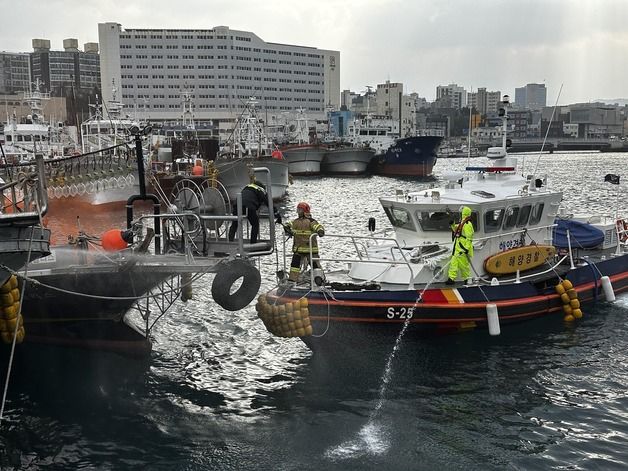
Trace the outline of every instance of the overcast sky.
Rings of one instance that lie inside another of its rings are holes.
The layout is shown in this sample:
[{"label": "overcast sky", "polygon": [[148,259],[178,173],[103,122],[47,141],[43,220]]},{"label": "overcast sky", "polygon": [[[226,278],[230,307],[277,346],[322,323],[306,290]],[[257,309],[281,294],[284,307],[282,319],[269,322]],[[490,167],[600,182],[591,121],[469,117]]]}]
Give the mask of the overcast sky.
[{"label": "overcast sky", "polygon": [[628,0],[308,0],[149,0],[0,0],[0,9],[5,15],[0,37],[0,50],[30,52],[32,38],[50,39],[52,49],[61,50],[63,38],[76,37],[80,44],[98,41],[97,23],[110,21],[118,22],[125,28],[210,28],[221,25],[253,32],[266,41],[310,46],[340,51],[341,88],[359,91],[387,80],[403,83],[405,92],[416,92],[430,100],[434,100],[436,86],[455,82],[468,90],[484,87],[514,96],[514,88],[532,82],[545,83],[548,90],[548,104],[553,104],[563,83],[559,104],[606,98],[628,98]]}]

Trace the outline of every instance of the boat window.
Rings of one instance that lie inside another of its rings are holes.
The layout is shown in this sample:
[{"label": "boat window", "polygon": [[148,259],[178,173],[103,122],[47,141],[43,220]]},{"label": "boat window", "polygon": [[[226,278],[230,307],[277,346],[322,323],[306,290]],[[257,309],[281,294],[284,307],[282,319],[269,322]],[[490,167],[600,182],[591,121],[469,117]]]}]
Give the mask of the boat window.
[{"label": "boat window", "polygon": [[5,138],[6,138],[6,142],[11,142],[12,140],[12,136],[10,135],[6,135]]},{"label": "boat window", "polygon": [[521,208],[517,221],[517,227],[522,227],[526,226],[531,210],[531,205],[525,205]]},{"label": "boat window", "polygon": [[25,135],[24,138],[24,142],[31,142],[32,140],[32,136],[30,135]]},{"label": "boat window", "polygon": [[484,212],[484,225],[486,233],[494,232],[500,229],[502,221],[504,215],[504,211],[504,208],[494,209]]},{"label": "boat window", "polygon": [[450,226],[452,221],[459,221],[461,215],[457,212],[453,213],[447,213],[443,211],[417,211],[417,215],[422,231],[451,231]]},{"label": "boat window", "polygon": [[544,207],[544,203],[540,202],[535,205],[533,210],[532,211],[530,219],[530,225],[534,225],[538,224],[541,219]]},{"label": "boat window", "polygon": [[[451,228],[452,222],[459,223],[461,219],[461,214],[458,212],[430,211],[417,211],[416,215],[419,220],[422,231],[441,231],[450,232]],[[479,226],[478,223],[478,212],[474,211],[471,215],[470,220],[476,232]]]},{"label": "boat window", "polygon": [[416,231],[416,228],[412,220],[411,216],[409,212],[402,208],[384,207],[385,212],[393,226],[396,227],[407,229],[414,231]]},{"label": "boat window", "polygon": [[506,209],[504,221],[503,225],[503,229],[506,230],[514,228],[516,224],[518,217],[520,209],[518,206],[511,206]]}]

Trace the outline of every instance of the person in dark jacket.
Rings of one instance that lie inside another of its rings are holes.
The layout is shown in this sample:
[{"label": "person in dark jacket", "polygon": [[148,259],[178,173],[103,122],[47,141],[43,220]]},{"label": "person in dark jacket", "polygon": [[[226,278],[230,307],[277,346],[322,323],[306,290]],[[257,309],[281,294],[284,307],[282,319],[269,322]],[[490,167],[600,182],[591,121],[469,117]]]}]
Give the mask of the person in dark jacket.
[{"label": "person in dark jacket", "polygon": [[[259,231],[259,217],[257,212],[262,205],[268,205],[268,198],[265,185],[260,182],[252,182],[243,188],[241,193],[242,197],[242,207],[251,226],[250,243],[253,244],[258,241]],[[232,221],[229,231],[229,241],[233,241],[238,227],[238,221]],[[237,204],[234,204],[233,211],[233,215],[237,215]]]}]

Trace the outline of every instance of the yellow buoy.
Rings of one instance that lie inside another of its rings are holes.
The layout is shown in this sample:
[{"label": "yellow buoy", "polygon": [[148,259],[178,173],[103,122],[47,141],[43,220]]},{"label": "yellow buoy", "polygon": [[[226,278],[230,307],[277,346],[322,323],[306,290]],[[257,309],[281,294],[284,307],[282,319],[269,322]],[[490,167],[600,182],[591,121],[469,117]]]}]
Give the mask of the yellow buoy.
[{"label": "yellow buoy", "polygon": [[579,309],[574,309],[573,312],[573,317],[577,319],[582,318],[583,314],[581,310]]},{"label": "yellow buoy", "polygon": [[562,284],[565,290],[568,290],[573,288],[573,284],[568,280],[566,279],[562,281]]},{"label": "yellow buoy", "polygon": [[0,336],[5,344],[9,344],[12,343],[13,333],[11,332],[6,331],[0,333]]},{"label": "yellow buoy", "polygon": [[561,295],[565,293],[565,288],[561,285],[563,284],[559,284],[555,286],[555,289],[558,295]]},{"label": "yellow buoy", "polygon": [[287,303],[286,302],[285,307],[286,312],[293,312],[294,310],[294,308],[293,303]]},{"label": "yellow buoy", "polygon": [[19,303],[14,303],[13,305],[4,307],[3,310],[5,317],[5,319],[11,319],[16,317],[19,310]]},{"label": "yellow buoy", "polygon": [[14,301],[11,293],[10,291],[7,293],[1,294],[0,297],[0,301],[3,307],[4,306],[8,306],[12,305]]},{"label": "yellow buoy", "polygon": [[24,339],[25,335],[25,331],[23,327],[20,327],[17,332],[16,337],[16,342],[18,343],[22,343]]},{"label": "yellow buoy", "polygon": [[574,320],[574,316],[572,315],[567,315],[564,317],[564,321],[567,322],[573,322]]},{"label": "yellow buoy", "polygon": [[566,315],[568,315],[572,314],[572,309],[570,305],[569,304],[565,304],[564,306],[563,304],[563,309]]},{"label": "yellow buoy", "polygon": [[565,304],[568,304],[570,302],[570,298],[568,294],[567,293],[563,293],[560,297],[562,302]]},{"label": "yellow buoy", "polygon": [[572,288],[568,290],[566,294],[568,295],[570,299],[576,299],[577,297],[577,293],[575,289]]},{"label": "yellow buoy", "polygon": [[8,319],[6,322],[7,327],[9,332],[13,332],[15,329],[18,323],[20,327],[23,326],[23,319],[21,315],[17,317],[12,319]]},{"label": "yellow buoy", "polygon": [[13,289],[18,288],[18,280],[16,275],[11,275],[9,282],[12,290]]},{"label": "yellow buoy", "polygon": [[16,288],[11,290],[11,294],[13,299],[13,302],[18,302],[20,299],[20,290]]},{"label": "yellow buoy", "polygon": [[311,325],[309,325],[304,329],[305,331],[305,335],[308,336],[313,334],[313,329]]},{"label": "yellow buoy", "polygon": [[297,328],[297,332],[296,330],[297,336],[302,337],[306,335],[306,332],[304,328]]},{"label": "yellow buoy", "polygon": [[572,309],[576,309],[580,308],[580,303],[578,299],[572,299],[569,303],[572,308]]},{"label": "yellow buoy", "polygon": [[301,298],[299,302],[300,302],[300,307],[302,308],[306,308],[308,305],[308,299],[306,297],[302,297],[304,298]]}]

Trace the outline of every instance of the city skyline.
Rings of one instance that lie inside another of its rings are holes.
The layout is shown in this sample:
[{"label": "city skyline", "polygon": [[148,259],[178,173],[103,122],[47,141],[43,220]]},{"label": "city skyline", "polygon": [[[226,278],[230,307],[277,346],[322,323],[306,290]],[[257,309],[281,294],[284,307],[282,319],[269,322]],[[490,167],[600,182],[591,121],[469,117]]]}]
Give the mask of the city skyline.
[{"label": "city skyline", "polygon": [[[562,83],[563,89],[558,104],[628,98],[623,79],[628,73],[628,63],[619,59],[628,53],[628,32],[624,31],[622,22],[628,12],[628,2],[609,0],[604,3],[566,0],[507,2],[496,0],[437,2],[428,1],[402,2],[393,0],[359,1],[320,0],[313,9],[282,0],[264,3],[251,0],[186,1],[183,11],[173,11],[171,4],[161,0],[129,2],[111,1],[89,4],[72,0],[52,0],[44,4],[12,3],[11,8],[16,18],[28,18],[27,24],[16,22],[7,24],[0,49],[13,52],[30,52],[32,38],[50,39],[52,50],[61,50],[64,38],[77,38],[80,44],[98,41],[98,22],[114,21],[130,28],[210,28],[223,25],[233,29],[253,32],[265,41],[340,50],[340,88],[362,93],[367,86],[385,82],[402,82],[406,93],[416,92],[431,101],[435,99],[437,86],[455,83],[469,91],[482,87],[514,96],[515,89],[529,83],[544,83],[547,88],[547,106],[554,105]],[[7,0],[0,0],[0,4],[8,8]]]}]

